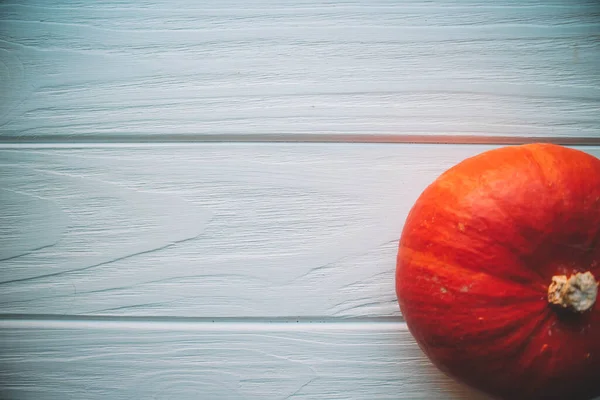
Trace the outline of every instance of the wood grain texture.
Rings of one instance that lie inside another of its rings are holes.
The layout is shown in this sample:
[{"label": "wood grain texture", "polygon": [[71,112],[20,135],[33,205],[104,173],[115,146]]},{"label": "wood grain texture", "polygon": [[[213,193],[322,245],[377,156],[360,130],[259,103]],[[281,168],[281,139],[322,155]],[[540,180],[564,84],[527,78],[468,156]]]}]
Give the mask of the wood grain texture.
[{"label": "wood grain texture", "polygon": [[[2,313],[37,314],[210,317],[317,317],[321,318],[396,317],[400,315],[394,291],[394,269],[398,241],[406,215],[421,191],[443,171],[463,159],[493,147],[457,145],[448,146],[420,145],[201,144],[170,146],[109,146],[105,147],[8,149],[0,150],[0,207],[3,220],[0,249],[0,309]],[[582,147],[585,151],[600,157],[600,147]]]},{"label": "wood grain texture", "polygon": [[600,8],[596,0],[502,0],[493,4],[482,0],[444,1],[262,1],[116,1],[100,2],[63,0],[50,3],[42,1],[13,1],[0,3],[0,137],[5,138],[81,137],[178,135],[183,136],[222,135],[231,139],[239,135],[375,134],[380,135],[432,135],[572,137],[587,138],[600,137]]},{"label": "wood grain texture", "polygon": [[[600,141],[600,6],[596,0],[407,1],[383,0],[290,1],[86,0],[0,2],[0,398],[5,399],[426,399],[484,399],[445,377],[427,361],[401,321],[393,285],[396,247],[406,213],[422,189],[446,168],[491,146],[292,144],[164,144],[181,141],[300,141],[517,142],[539,140],[579,144]],[[600,146],[582,148],[600,157]],[[161,142],[159,146],[118,143]]]},{"label": "wood grain texture", "polygon": [[485,400],[483,396],[455,383],[436,370],[425,358],[402,323],[366,325],[330,324],[307,325],[303,324],[244,324],[150,323],[146,322],[106,323],[91,321],[69,321],[41,322],[0,320],[0,397],[13,400],[38,399],[178,399],[282,400],[287,399],[412,399]]}]

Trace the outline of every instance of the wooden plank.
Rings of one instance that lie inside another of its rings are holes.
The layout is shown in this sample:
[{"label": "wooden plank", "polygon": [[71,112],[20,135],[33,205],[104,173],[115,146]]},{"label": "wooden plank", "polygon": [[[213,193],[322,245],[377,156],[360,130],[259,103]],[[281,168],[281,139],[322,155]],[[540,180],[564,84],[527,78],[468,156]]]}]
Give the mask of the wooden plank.
[{"label": "wooden plank", "polygon": [[269,135],[281,138],[297,135],[393,135],[418,141],[427,136],[452,142],[451,134],[467,141],[479,136],[513,137],[600,138],[600,57],[600,21],[596,1],[539,0],[490,2],[478,0],[456,2],[432,1],[285,1],[263,0],[250,3],[243,0],[193,2],[188,0],[82,2],[62,0],[50,3],[38,1],[0,3],[0,135],[3,140],[41,140],[45,137],[61,140],[89,136],[97,138],[181,136],[192,138],[220,135],[230,141],[242,135],[258,138]]},{"label": "wooden plank", "polygon": [[7,399],[124,399],[141,398],[164,399],[307,399],[412,399],[485,400],[483,396],[454,382],[435,369],[420,351],[402,323],[367,324],[226,324],[83,321],[14,321],[0,320],[0,397]]},{"label": "wooden plank", "polygon": [[[195,145],[8,149],[0,150],[0,230],[0,311],[13,314],[66,314],[207,317],[264,317],[317,316],[327,318],[400,316],[393,285],[397,243],[405,217],[420,192],[443,171],[463,159],[492,147],[484,146],[297,144],[205,144]],[[583,147],[585,151],[600,157],[600,147]]]}]

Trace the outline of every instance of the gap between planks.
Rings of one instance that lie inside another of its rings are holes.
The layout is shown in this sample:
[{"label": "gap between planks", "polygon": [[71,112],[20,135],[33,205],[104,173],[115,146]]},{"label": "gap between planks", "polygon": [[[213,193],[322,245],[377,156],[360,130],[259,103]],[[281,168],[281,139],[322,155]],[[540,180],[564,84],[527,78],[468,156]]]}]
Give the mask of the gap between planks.
[{"label": "gap between planks", "polygon": [[299,330],[338,331],[389,331],[408,330],[407,326],[401,317],[369,317],[347,318],[297,317],[220,317],[215,318],[205,317],[179,317],[157,316],[150,317],[122,316],[102,316],[31,314],[0,314],[0,329],[72,329],[85,328],[161,330],[217,331],[222,330],[234,330],[254,332],[261,331],[295,331]]},{"label": "gap between planks", "polygon": [[81,145],[132,144],[138,145],[143,144],[216,143],[349,143],[366,144],[370,143],[407,144],[460,144],[513,145],[541,142],[565,145],[596,146],[600,145],[600,137],[508,136],[445,135],[430,135],[356,134],[341,135],[337,134],[190,134],[139,135],[133,134],[120,134],[118,135],[92,135],[88,136],[52,135],[34,137],[16,136],[0,136],[0,147],[5,148],[20,147],[66,145],[66,146]]}]

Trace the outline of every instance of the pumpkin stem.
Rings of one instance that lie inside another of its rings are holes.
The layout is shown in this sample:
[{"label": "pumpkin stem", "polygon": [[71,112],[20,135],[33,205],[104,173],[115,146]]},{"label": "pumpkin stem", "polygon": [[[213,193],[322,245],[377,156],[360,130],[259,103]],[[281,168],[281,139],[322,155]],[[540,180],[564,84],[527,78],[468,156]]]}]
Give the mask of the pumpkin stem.
[{"label": "pumpkin stem", "polygon": [[548,289],[548,302],[576,312],[582,313],[592,308],[597,298],[598,292],[598,283],[592,273],[588,271],[584,273],[577,273],[569,277],[562,275],[552,276],[552,282]]}]

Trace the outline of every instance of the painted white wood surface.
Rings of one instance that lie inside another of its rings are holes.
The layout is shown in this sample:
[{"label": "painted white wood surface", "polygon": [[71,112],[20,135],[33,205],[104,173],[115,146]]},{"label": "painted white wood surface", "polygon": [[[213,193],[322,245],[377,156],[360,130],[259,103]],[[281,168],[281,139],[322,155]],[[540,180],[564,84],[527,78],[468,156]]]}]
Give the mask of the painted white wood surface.
[{"label": "painted white wood surface", "polygon": [[[201,144],[164,147],[150,146],[121,146],[42,149],[0,149],[0,208],[3,221],[0,248],[0,307],[3,313],[36,314],[209,317],[400,317],[394,289],[395,254],[404,219],[420,192],[440,173],[461,160],[493,147],[466,145],[254,144]],[[580,147],[584,150],[600,158],[600,147]]]},{"label": "painted white wood surface", "polygon": [[428,399],[459,399],[484,400],[483,396],[455,383],[437,370],[424,358],[402,323],[357,324],[260,324],[165,322],[139,322],[116,323],[96,321],[5,321],[0,321],[0,396],[4,399],[113,399],[117,400],[144,399],[210,400],[223,399],[239,400],[288,399]]},{"label": "painted white wood surface", "polygon": [[184,135],[283,135],[306,134],[456,135],[600,137],[600,111],[600,20],[597,0],[515,0],[409,1],[375,0],[318,2],[313,0],[141,1],[14,1],[0,3],[0,139],[105,137]]},{"label": "painted white wood surface", "polygon": [[[533,137],[587,142],[600,139],[600,11],[597,0],[407,1],[178,0],[64,1],[19,0],[0,3],[0,279],[0,399],[198,399],[481,399],[436,371],[422,355],[403,324],[394,293],[393,279],[396,245],[405,215],[421,190],[445,168],[490,146],[248,144],[122,145],[117,142],[162,141],[308,140],[317,136],[333,141],[368,135],[420,140],[511,137],[518,141]],[[87,140],[114,146],[72,145]],[[584,147],[591,153],[600,157],[600,147]],[[29,146],[5,144],[18,141],[33,143]]]}]

